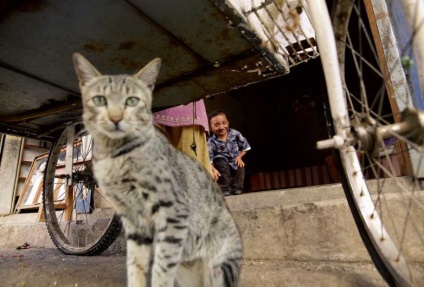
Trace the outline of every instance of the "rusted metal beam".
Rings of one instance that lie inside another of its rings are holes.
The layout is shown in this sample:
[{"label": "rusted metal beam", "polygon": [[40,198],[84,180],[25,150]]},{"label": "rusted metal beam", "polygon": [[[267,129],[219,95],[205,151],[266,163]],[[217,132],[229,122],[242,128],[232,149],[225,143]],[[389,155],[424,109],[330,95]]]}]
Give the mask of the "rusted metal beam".
[{"label": "rusted metal beam", "polygon": [[18,124],[24,122],[25,122],[36,119],[42,117],[77,109],[82,108],[82,104],[81,101],[72,101],[72,102],[64,104],[64,105],[53,107],[52,108],[40,111],[31,112],[18,115],[11,116],[0,118],[0,122],[6,123],[9,124]]},{"label": "rusted metal beam", "polygon": [[52,82],[41,78],[31,74],[12,66],[1,61],[0,62],[0,67],[13,72],[43,83],[51,86],[68,92],[72,94],[78,94],[79,96],[79,92],[71,90]]}]

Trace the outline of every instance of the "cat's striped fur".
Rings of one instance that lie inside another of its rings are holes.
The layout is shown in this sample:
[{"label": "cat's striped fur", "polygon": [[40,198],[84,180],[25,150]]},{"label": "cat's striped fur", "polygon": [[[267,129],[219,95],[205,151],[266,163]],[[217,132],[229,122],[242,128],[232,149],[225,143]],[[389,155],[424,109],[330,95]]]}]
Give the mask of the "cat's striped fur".
[{"label": "cat's striped fur", "polygon": [[83,119],[86,129],[94,138],[93,169],[100,186],[121,216],[127,239],[127,274],[128,286],[148,286],[161,287],[186,286],[237,286],[242,260],[242,245],[238,230],[226,206],[219,188],[207,171],[195,160],[172,147],[164,136],[154,128],[151,109],[152,101],[152,92],[160,66],[160,59],[155,59],[135,75],[101,75],[82,55],[75,53],[73,59],[81,89],[83,105]]}]

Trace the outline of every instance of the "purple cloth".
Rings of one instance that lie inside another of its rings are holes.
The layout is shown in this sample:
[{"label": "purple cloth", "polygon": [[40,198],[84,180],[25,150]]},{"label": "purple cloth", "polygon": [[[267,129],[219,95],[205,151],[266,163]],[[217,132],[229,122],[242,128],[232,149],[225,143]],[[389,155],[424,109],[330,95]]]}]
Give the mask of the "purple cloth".
[{"label": "purple cloth", "polygon": [[167,109],[154,113],[154,123],[172,127],[183,126],[188,126],[193,125],[193,114],[194,116],[194,125],[200,125],[204,127],[206,131],[209,131],[209,127],[208,122],[205,105],[203,99],[195,102],[195,108],[193,112],[193,102],[186,105],[182,105]]}]

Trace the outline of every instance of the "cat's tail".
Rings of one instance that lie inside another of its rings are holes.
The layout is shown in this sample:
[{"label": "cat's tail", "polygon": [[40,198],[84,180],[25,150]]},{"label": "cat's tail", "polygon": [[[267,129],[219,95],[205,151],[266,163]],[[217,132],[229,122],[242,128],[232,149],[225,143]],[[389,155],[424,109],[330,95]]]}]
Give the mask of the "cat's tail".
[{"label": "cat's tail", "polygon": [[220,267],[221,271],[216,274],[222,278],[216,278],[215,281],[219,284],[215,284],[215,286],[232,287],[238,286],[239,281],[240,277],[241,265],[242,260],[241,257],[236,257],[232,258],[228,258],[225,262],[221,263]]}]

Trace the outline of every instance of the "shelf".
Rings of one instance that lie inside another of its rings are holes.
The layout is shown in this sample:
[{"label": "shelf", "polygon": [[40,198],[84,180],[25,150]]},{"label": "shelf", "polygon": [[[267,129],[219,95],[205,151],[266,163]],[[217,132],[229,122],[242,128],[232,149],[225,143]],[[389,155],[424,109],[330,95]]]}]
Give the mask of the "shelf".
[{"label": "shelf", "polygon": [[28,144],[24,144],[25,149],[27,147],[32,148],[36,148],[45,150],[49,150],[49,148],[36,145]]}]

